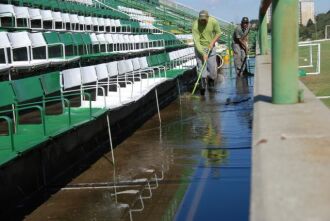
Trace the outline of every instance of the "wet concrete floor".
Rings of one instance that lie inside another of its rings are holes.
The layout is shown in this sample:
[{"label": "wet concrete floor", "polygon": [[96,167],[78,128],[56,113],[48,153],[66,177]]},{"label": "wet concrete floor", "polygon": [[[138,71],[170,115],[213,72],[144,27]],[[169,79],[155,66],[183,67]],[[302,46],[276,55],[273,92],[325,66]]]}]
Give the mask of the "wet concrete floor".
[{"label": "wet concrete floor", "polygon": [[216,91],[206,94],[205,98],[183,95],[169,106],[161,111],[162,122],[161,127],[157,115],[148,121],[130,137],[114,149],[115,162],[113,165],[111,152],[106,154],[59,191],[54,194],[44,203],[27,216],[24,220],[43,221],[50,220],[66,221],[77,220],[81,221],[126,220],[145,221],[172,220],[233,221],[248,220],[249,200],[250,193],[251,135],[253,96],[253,78],[231,78],[227,73],[222,82],[217,82]]}]

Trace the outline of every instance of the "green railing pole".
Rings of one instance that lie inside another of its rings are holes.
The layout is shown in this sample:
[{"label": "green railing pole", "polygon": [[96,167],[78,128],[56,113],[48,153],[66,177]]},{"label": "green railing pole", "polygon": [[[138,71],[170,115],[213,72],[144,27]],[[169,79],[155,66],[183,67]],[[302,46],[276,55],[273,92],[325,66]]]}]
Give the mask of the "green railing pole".
[{"label": "green railing pole", "polygon": [[230,76],[231,78],[233,73],[232,66],[232,55],[231,50],[232,52],[231,39],[231,32],[232,31],[228,30],[227,39],[227,45],[229,53],[229,66]]},{"label": "green railing pole", "polygon": [[269,53],[268,39],[267,28],[267,18],[266,14],[261,14],[259,20],[260,24],[259,35],[260,51],[262,55],[265,55]]},{"label": "green railing pole", "polygon": [[292,104],[298,102],[298,0],[273,0],[272,7],[273,7],[272,18],[272,102],[276,104]]}]

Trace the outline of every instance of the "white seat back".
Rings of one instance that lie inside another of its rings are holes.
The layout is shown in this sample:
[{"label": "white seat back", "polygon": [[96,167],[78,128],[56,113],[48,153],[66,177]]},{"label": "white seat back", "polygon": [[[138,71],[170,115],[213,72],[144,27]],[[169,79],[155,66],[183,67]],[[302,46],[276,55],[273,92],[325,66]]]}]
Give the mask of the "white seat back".
[{"label": "white seat back", "polygon": [[29,19],[30,17],[29,12],[27,7],[15,7],[14,10],[15,10],[16,18],[18,18]]},{"label": "white seat back", "polygon": [[139,59],[140,67],[141,69],[145,69],[149,67],[147,60],[147,58],[145,57],[140,57]]},{"label": "white seat back", "polygon": [[92,17],[85,17],[85,24],[88,25],[93,25]]},{"label": "white seat back", "polygon": [[112,34],[105,34],[105,39],[109,44],[113,44],[114,42],[112,36]]},{"label": "white seat back", "polygon": [[42,33],[41,32],[38,32],[34,33],[28,33],[32,46],[33,47],[44,47],[42,46],[46,47],[47,45],[47,44],[44,38]]},{"label": "white seat back", "polygon": [[40,13],[43,21],[51,21],[53,20],[52,13],[50,10],[40,10]]},{"label": "white seat back", "polygon": [[104,24],[106,27],[111,26],[111,20],[109,19],[104,19]]},{"label": "white seat back", "polygon": [[69,14],[71,24],[72,23],[79,23],[78,15],[76,14]]},{"label": "white seat back", "polygon": [[42,19],[42,17],[39,9],[33,8],[28,8],[28,12],[29,12],[30,19],[34,20],[39,19],[37,20]]},{"label": "white seat back", "polygon": [[134,71],[142,69],[141,68],[139,58],[134,58],[132,59],[133,69]]},{"label": "white seat back", "polygon": [[97,18],[98,25],[100,26],[104,26],[105,24],[104,18]]},{"label": "white seat back", "polygon": [[115,76],[119,74],[118,69],[118,62],[116,61],[112,61],[114,62],[107,63],[107,67],[110,78],[112,76]]},{"label": "white seat back", "polygon": [[14,6],[9,4],[0,4],[0,9],[1,17],[9,17],[16,16],[14,8]]},{"label": "white seat back", "polygon": [[0,32],[0,48],[11,48],[11,44],[7,35],[7,32]]},{"label": "white seat back", "polygon": [[96,72],[98,80],[102,80],[107,79],[109,75],[108,72],[107,66],[104,62],[103,64],[95,65]]},{"label": "white seat back", "polygon": [[85,17],[83,16],[78,16],[79,24],[85,25],[86,24]]},{"label": "white seat back", "polygon": [[7,34],[13,48],[18,48],[31,46],[31,42],[29,38],[28,33],[25,31],[21,32],[17,32],[9,33]]},{"label": "white seat back", "polygon": [[101,43],[103,44],[107,44],[109,42],[105,39],[105,35],[103,34],[100,34],[96,35],[97,40]]},{"label": "white seat back", "polygon": [[68,13],[62,13],[62,19],[64,23],[70,23],[71,21],[70,22],[70,17]]},{"label": "white seat back", "polygon": [[63,87],[64,90],[75,87],[80,86],[81,86],[81,75],[80,68],[74,68],[72,69],[68,69],[61,72],[62,73]]},{"label": "white seat back", "polygon": [[52,11],[52,16],[55,22],[63,22],[62,13],[60,12],[56,12]]},{"label": "white seat back", "polygon": [[95,33],[91,33],[90,36],[91,40],[93,44],[99,44],[99,42],[97,38]]},{"label": "white seat back", "polygon": [[99,26],[98,22],[98,18],[96,17],[92,17],[93,26]]},{"label": "white seat back", "polygon": [[92,83],[97,81],[97,76],[95,68],[95,66],[91,65],[93,66],[89,66],[83,67],[81,69],[81,80],[82,84],[87,84]]}]

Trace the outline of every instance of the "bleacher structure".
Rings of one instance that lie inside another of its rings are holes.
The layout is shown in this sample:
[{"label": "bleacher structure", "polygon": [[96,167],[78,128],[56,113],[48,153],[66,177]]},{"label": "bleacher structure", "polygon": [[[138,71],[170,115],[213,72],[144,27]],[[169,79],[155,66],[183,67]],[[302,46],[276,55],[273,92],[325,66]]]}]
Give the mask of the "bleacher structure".
[{"label": "bleacher structure", "polygon": [[[55,0],[0,0],[0,166],[8,164],[42,143],[51,142],[53,138],[94,120],[112,110],[126,106],[138,101],[145,95],[163,83],[179,76],[196,65],[191,32],[191,25],[197,14],[186,8],[179,8],[172,5],[156,1],[151,2],[124,0],[73,0],[69,1]],[[227,26],[222,25],[224,37],[229,35],[226,31]],[[131,207],[130,214],[135,210]]]}]

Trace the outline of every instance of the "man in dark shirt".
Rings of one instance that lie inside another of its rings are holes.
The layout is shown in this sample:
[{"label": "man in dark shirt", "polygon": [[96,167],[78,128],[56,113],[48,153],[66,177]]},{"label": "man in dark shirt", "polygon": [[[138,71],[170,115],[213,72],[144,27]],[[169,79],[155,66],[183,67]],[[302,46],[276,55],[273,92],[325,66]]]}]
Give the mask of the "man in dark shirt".
[{"label": "man in dark shirt", "polygon": [[243,76],[244,73],[247,73],[246,68],[246,62],[248,50],[248,36],[250,29],[249,19],[247,17],[243,17],[241,23],[241,25],[236,27],[236,28],[233,35],[233,42],[232,46],[234,53],[234,59],[235,69],[238,77],[239,76]]}]

